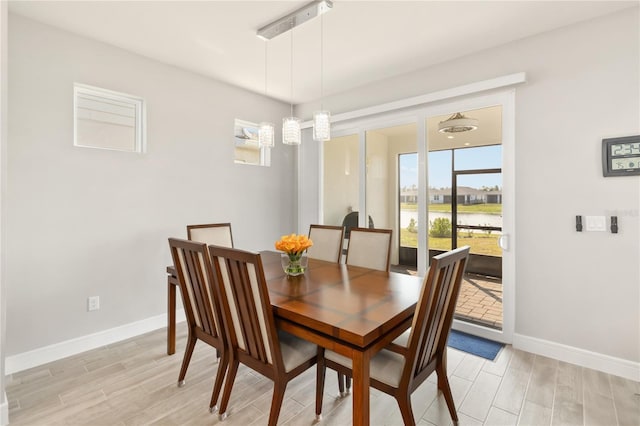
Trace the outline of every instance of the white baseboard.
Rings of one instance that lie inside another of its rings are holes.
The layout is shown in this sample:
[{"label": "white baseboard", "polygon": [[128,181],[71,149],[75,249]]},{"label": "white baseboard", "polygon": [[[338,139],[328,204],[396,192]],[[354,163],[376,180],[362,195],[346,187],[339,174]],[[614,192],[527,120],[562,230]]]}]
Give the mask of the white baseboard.
[{"label": "white baseboard", "polygon": [[[62,342],[15,355],[6,357],[5,364],[6,374],[10,374],[41,365],[89,350],[140,335],[166,326],[167,320],[167,315],[163,314],[154,317]],[[640,381],[640,363],[622,359],[516,333],[513,337],[513,347],[525,351],[626,378],[635,381]],[[0,406],[0,426],[6,425],[8,421],[8,406],[5,395],[4,400]],[[183,309],[176,311],[177,322],[185,321],[185,314]]]},{"label": "white baseboard", "polygon": [[525,351],[596,370],[636,381],[640,381],[640,363],[582,349],[558,343],[519,334],[514,334],[513,339],[513,347]]},{"label": "white baseboard", "polygon": [[5,391],[4,393],[3,391],[2,397],[2,401],[0,404],[0,426],[5,426],[9,424],[9,415],[8,402]]},{"label": "white baseboard", "polygon": [[[5,362],[6,374],[10,374],[41,365],[83,352],[136,336],[165,327],[167,323],[167,313],[99,332],[43,347],[26,352],[6,357]],[[183,308],[176,312],[177,322],[185,321],[186,317]]]}]

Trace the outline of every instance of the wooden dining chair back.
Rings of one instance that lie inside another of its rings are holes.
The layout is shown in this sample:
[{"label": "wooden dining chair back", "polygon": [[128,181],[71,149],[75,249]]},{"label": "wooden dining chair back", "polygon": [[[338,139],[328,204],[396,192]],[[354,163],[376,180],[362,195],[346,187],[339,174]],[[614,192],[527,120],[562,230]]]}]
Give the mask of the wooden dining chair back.
[{"label": "wooden dining chair back", "polygon": [[226,247],[234,247],[230,223],[214,223],[211,224],[187,225],[187,235],[189,240],[206,243],[208,245],[214,245]]},{"label": "wooden dining chair back", "polygon": [[340,226],[319,225],[311,224],[309,231],[309,239],[313,240],[313,245],[307,249],[307,257],[322,260],[330,262],[339,263],[341,258],[344,233],[344,227]]},{"label": "wooden dining chair back", "polygon": [[183,386],[187,370],[197,341],[200,340],[216,348],[220,360],[210,403],[210,410],[215,411],[218,397],[220,392],[227,367],[229,358],[222,327],[223,321],[218,296],[212,288],[213,278],[213,272],[207,245],[203,243],[173,238],[169,238],[170,249],[176,272],[176,277],[181,290],[182,299],[188,327],[188,338],[178,381],[179,386]]},{"label": "wooden dining chair back", "polygon": [[[411,393],[417,388],[435,371],[438,378],[438,389],[442,391],[453,422],[457,423],[458,419],[447,375],[446,362],[447,342],[462,281],[464,275],[469,253],[469,247],[465,246],[434,257],[422,287],[410,329],[392,342],[387,345],[371,359],[370,385],[375,388],[392,396],[397,400],[405,425],[416,425],[411,405]],[[316,413],[320,416],[324,379],[324,368],[329,367],[347,375],[351,375],[351,364],[349,359],[328,350],[320,353],[318,364],[318,378],[316,400]]]},{"label": "wooden dining chair back", "polygon": [[382,229],[352,228],[351,231],[347,251],[346,264],[384,271],[389,271],[390,267],[390,258],[392,231],[391,229]]},{"label": "wooden dining chair back", "polygon": [[270,379],[275,383],[269,419],[269,425],[276,425],[287,384],[290,380],[315,364],[317,357],[317,346],[282,331],[277,330],[264,274],[261,258],[259,254],[240,250],[215,246],[208,246],[215,269],[216,290],[220,296],[228,344],[231,349],[229,373],[225,385],[220,407],[220,419],[226,418],[226,411],[239,363],[243,364]]}]

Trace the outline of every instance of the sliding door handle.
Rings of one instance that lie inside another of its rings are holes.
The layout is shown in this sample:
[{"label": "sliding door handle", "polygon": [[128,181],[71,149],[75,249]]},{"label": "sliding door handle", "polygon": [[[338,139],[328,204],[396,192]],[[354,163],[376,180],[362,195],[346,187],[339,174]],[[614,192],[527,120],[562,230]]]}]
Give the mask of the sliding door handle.
[{"label": "sliding door handle", "polygon": [[509,236],[508,234],[504,234],[500,236],[498,240],[498,245],[502,250],[507,251],[509,250]]}]

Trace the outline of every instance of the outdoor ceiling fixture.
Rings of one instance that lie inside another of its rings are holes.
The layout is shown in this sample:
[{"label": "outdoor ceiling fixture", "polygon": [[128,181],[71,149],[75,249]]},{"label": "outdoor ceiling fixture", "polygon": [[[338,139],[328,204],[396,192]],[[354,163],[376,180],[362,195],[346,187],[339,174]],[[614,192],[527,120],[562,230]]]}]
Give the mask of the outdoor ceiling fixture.
[{"label": "outdoor ceiling fixture", "polygon": [[265,40],[269,40],[294,28],[315,17],[323,14],[333,7],[333,4],[331,0],[315,0],[310,3],[283,17],[275,21],[264,26],[257,31],[257,36]]},{"label": "outdoor ceiling fixture", "polygon": [[[291,55],[290,59],[291,69],[291,116],[283,119],[283,143],[290,145],[300,145],[301,141],[301,120],[293,115],[293,29],[297,26],[315,17],[323,14],[332,8],[333,4],[331,0],[315,0],[310,3],[283,17],[261,28],[257,32],[257,36],[264,40],[269,40],[279,35],[291,30]],[[322,103],[321,105],[321,111],[314,113],[313,128],[313,138],[317,141],[323,141],[330,139],[330,114],[326,111],[322,111]],[[321,21],[321,100],[323,96],[323,72],[322,68],[323,56],[323,26]]]},{"label": "outdoor ceiling fixture", "polygon": [[475,130],[478,128],[479,121],[476,119],[466,117],[459,112],[454,114],[446,120],[439,123],[439,133],[456,133]]}]

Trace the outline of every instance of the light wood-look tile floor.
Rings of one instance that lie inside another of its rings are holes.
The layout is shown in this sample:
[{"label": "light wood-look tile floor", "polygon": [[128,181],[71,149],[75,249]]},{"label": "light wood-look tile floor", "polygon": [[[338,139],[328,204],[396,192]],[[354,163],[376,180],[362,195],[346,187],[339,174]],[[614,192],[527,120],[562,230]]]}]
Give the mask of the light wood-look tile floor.
[{"label": "light wood-look tile floor", "polygon": [[[177,354],[167,357],[164,329],[8,376],[6,390],[10,403],[10,424],[41,425],[71,424],[82,425],[128,425],[149,424],[172,425],[266,425],[272,392],[272,382],[241,366],[231,397],[228,419],[222,422],[207,410],[216,368],[214,349],[198,342],[183,388],[178,388],[176,384],[186,338],[186,329],[178,324]],[[640,426],[640,383],[513,349],[508,345],[493,362],[452,349],[448,352],[448,369],[452,391],[462,425],[593,425],[602,426],[623,425]],[[289,383],[279,422],[286,425],[314,425],[315,367]],[[414,415],[419,425],[450,425],[451,421],[443,397],[437,393],[435,373],[412,396]],[[322,425],[347,425],[351,423],[351,396],[339,398],[335,372],[327,371]],[[402,425],[402,420],[394,399],[373,389],[371,399],[371,424],[376,425]]]}]

